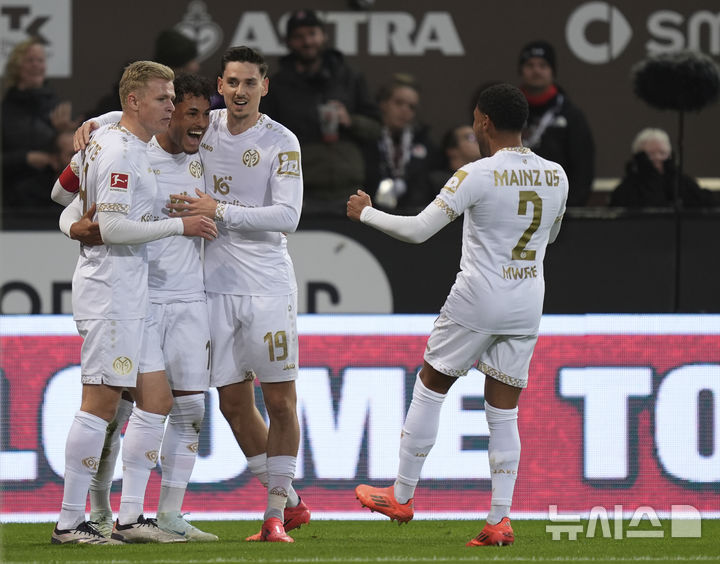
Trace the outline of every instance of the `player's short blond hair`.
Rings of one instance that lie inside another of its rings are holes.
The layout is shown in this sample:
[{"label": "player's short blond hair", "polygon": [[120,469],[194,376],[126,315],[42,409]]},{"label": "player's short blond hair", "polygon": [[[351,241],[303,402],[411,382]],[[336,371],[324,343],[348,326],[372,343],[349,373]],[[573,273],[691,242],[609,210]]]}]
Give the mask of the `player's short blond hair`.
[{"label": "player's short blond hair", "polygon": [[125,109],[127,98],[132,92],[142,92],[150,80],[155,79],[160,79],[172,82],[175,77],[174,72],[171,68],[159,63],[152,61],[137,61],[128,65],[125,69],[119,83],[119,95],[122,109]]}]

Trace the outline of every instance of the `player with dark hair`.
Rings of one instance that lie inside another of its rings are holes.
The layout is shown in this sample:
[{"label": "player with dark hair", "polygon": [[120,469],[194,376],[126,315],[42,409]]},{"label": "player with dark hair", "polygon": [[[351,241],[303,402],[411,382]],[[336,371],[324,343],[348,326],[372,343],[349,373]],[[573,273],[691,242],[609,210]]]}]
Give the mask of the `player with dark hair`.
[{"label": "player with dark hair", "polygon": [[474,111],[473,127],[482,158],[460,168],[431,203],[417,216],[405,217],[388,214],[373,208],[369,196],[361,190],[348,198],[347,216],[403,241],[420,244],[465,212],[460,270],[431,333],[402,432],[399,469],[394,485],[384,488],[359,485],[355,492],[362,505],[402,523],[414,518],[414,494],[423,464],[437,438],[440,410],[449,389],[459,377],[464,377],[474,365],[485,374],[485,409],[490,435],[488,450],[493,494],[487,522],[480,534],[466,544],[473,546],[513,544],[514,540],[509,514],[520,455],[520,441],[517,424],[517,404],[521,391],[527,385],[529,365],[538,334],[544,294],[543,263],[546,247],[558,234],[568,192],[567,177],[560,166],[537,156],[521,144],[521,132],[528,110],[524,95],[514,86],[499,83],[482,91]]},{"label": "player with dark hair", "polygon": [[[197,190],[197,198],[176,194],[177,203],[169,205],[181,215],[196,214],[214,218],[219,230],[218,240],[206,246],[204,268],[213,343],[211,385],[218,388],[221,409],[248,461],[249,468],[268,489],[268,502],[261,531],[246,540],[277,542],[293,542],[287,531],[309,522],[311,513],[292,487],[299,444],[299,423],[297,418],[295,381],[298,375],[297,287],[293,265],[287,250],[286,233],[296,231],[302,206],[303,184],[298,140],[290,130],[259,111],[260,100],[268,91],[268,67],[260,53],[247,46],[229,48],[223,55],[217,91],[224,97],[226,109],[213,111],[201,152],[206,172],[206,193]],[[254,402],[254,378],[259,380],[270,423],[269,430]]]}]

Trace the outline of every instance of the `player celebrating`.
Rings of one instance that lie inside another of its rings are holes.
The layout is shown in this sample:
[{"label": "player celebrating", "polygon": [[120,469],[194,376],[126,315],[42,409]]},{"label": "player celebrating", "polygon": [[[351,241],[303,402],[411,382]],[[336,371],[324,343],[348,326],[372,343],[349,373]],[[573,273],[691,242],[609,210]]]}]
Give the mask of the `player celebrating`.
[{"label": "player celebrating", "polygon": [[[158,323],[144,341],[140,368],[164,365],[174,399],[161,447],[162,477],[158,514],[158,525],[165,530],[178,532],[190,541],[215,541],[218,536],[199,530],[181,517],[181,505],[197,455],[198,434],[204,417],[204,393],[209,384],[210,337],[202,268],[200,243],[198,239],[174,238],[148,243],[149,271],[149,291],[152,313]],[[158,188],[152,214],[154,219],[167,219],[167,204],[172,193],[204,185],[203,169],[198,154],[201,139],[208,127],[212,84],[202,76],[185,74],[174,79],[175,107],[167,133],[159,134],[148,143],[148,159],[157,176]],[[116,417],[109,429],[98,471],[90,485],[91,511],[90,519],[105,536],[110,536],[112,529],[112,511],[109,500],[113,473],[120,445],[120,432],[132,409],[132,398],[121,399]],[[66,171],[53,188],[53,199],[64,204],[74,196],[74,176]],[[61,226],[68,236],[75,222],[72,226]]]},{"label": "player celebrating", "polygon": [[[297,376],[296,283],[284,233],[296,230],[302,203],[302,181],[299,163],[299,145],[291,132],[259,113],[259,99],[267,90],[267,65],[258,53],[246,47],[233,47],[224,54],[218,86],[229,109],[211,111],[211,126],[202,143],[200,153],[205,165],[207,190],[223,200],[219,201],[198,191],[199,199],[182,194],[174,195],[181,203],[168,205],[184,214],[199,214],[218,218],[226,228],[221,242],[205,251],[205,281],[210,305],[226,296],[246,295],[244,302],[272,302],[272,308],[285,312],[277,329],[263,331],[253,343],[240,329],[258,331],[259,318],[253,326],[237,312],[229,314],[237,328],[212,326],[213,356],[212,385],[218,387],[221,409],[247,459],[249,469],[269,491],[269,502],[276,510],[266,512],[266,524],[282,503],[287,503],[279,512],[283,533],[253,535],[248,540],[292,542],[286,532],[310,522],[310,510],[297,494],[291,484],[299,438],[294,380]],[[259,380],[278,380],[277,385],[263,385],[263,394],[271,422],[276,421],[271,438],[263,418],[255,406],[253,381],[258,363],[270,363],[260,371]],[[77,148],[83,148],[94,123],[89,121],[80,128],[75,138]],[[268,461],[268,454],[279,449],[291,455]],[[228,353],[243,359],[249,366],[240,370]],[[273,300],[276,295],[285,296],[290,303],[281,306]],[[113,112],[95,119],[102,124],[113,119]],[[258,137],[266,146],[254,147]],[[77,222],[73,227],[86,226],[86,222]],[[272,532],[273,521],[265,530]]]},{"label": "player celebrating", "polygon": [[355,492],[362,505],[402,523],[414,518],[414,493],[425,459],[437,438],[440,408],[452,384],[476,364],[485,375],[485,409],[490,435],[488,451],[491,472],[492,500],[485,527],[467,546],[508,545],[515,541],[509,515],[520,455],[520,441],[517,424],[519,395],[527,384],[529,365],[537,338],[544,295],[543,261],[546,247],[558,234],[568,193],[568,181],[560,165],[539,157],[521,145],[521,131],[529,110],[523,92],[507,83],[489,87],[480,94],[474,113],[473,127],[483,158],[460,168],[445,185],[434,201],[415,217],[399,217],[373,209],[368,195],[360,190],[349,198],[346,215],[404,241],[420,244],[465,212],[460,270],[428,340],[422,368],[418,374],[402,434],[397,478],[393,486],[382,488],[359,485]]},{"label": "player celebrating", "polygon": [[[260,54],[248,47],[231,47],[223,55],[218,91],[224,98],[226,109],[213,111],[201,152],[206,172],[206,193],[197,190],[197,198],[179,194],[172,196],[181,202],[169,206],[181,215],[196,214],[214,218],[218,224],[219,238],[205,248],[205,282],[211,320],[212,352],[211,384],[218,388],[221,410],[248,460],[249,467],[268,488],[268,503],[261,532],[246,539],[275,542],[294,542],[286,532],[309,521],[311,513],[292,488],[299,440],[295,383],[298,373],[298,345],[296,313],[297,288],[293,265],[287,250],[286,233],[295,231],[300,217],[303,190],[299,143],[293,132],[259,112],[260,100],[268,91],[267,65]],[[270,423],[269,431],[254,403],[254,377],[259,379]]]},{"label": "player celebrating", "polygon": [[[95,204],[100,233],[105,245],[92,247],[83,246],[73,278],[73,315],[83,340],[81,363],[83,390],[81,406],[73,421],[66,445],[65,484],[62,509],[51,539],[55,544],[116,544],[122,540],[105,538],[85,517],[85,507],[89,485],[100,458],[108,422],[114,419],[122,388],[136,388],[136,397],[142,398],[128,425],[125,443],[135,451],[151,454],[159,449],[165,417],[170,409],[162,393],[156,393],[158,383],[166,382],[163,370],[137,374],[140,350],[145,329],[152,321],[147,315],[147,257],[144,243],[173,235],[188,235],[214,238],[217,229],[209,221],[157,222],[141,221],[150,213],[157,186],[146,156],[147,143],[153,135],[167,130],[173,108],[172,69],[153,62],[139,61],[128,66],[121,78],[119,92],[123,111],[120,121],[97,132],[84,154],[80,168],[80,197],[75,205],[85,212]],[[130,483],[129,498],[145,490],[149,469],[132,467],[124,471],[123,489]],[[163,536],[155,522],[142,518],[141,509],[127,524],[138,537]],[[129,503],[127,513],[133,514],[137,504]]]}]

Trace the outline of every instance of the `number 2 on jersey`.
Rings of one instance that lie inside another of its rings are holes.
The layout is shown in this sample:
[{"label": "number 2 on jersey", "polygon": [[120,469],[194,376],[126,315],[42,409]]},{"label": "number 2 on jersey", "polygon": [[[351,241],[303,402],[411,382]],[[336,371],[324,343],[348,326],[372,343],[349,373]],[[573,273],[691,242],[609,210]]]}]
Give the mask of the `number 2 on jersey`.
[{"label": "number 2 on jersey", "polygon": [[528,190],[519,192],[519,196],[518,215],[527,216],[528,201],[532,203],[533,211],[533,217],[530,226],[525,230],[512,251],[512,260],[535,260],[536,254],[535,250],[525,249],[532,236],[539,226],[541,222],[542,208],[542,200],[536,192]]}]

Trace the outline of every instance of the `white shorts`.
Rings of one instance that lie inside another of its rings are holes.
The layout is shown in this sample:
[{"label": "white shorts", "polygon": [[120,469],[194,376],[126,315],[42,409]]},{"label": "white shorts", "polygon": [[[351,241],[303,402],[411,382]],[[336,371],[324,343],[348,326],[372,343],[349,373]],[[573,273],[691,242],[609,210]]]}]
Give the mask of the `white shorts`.
[{"label": "white shorts", "polygon": [[122,320],[93,319],[89,320],[77,320],[76,325],[83,342],[81,349],[81,380],[83,384],[103,384],[111,386],[135,387],[137,377],[141,347],[147,319]]},{"label": "white shorts", "polygon": [[208,292],[208,306],[211,323],[212,352],[211,375],[211,386],[218,387],[256,378],[263,383],[293,381],[298,375],[297,293],[284,296],[240,296]]},{"label": "white shorts", "polygon": [[519,335],[485,334],[461,326],[452,321],[443,313],[435,321],[433,329],[429,337],[424,357],[425,361],[442,374],[457,377],[465,376],[471,367],[475,366],[486,375],[513,387],[522,388],[527,387],[529,366],[537,339],[537,335]]},{"label": "white shorts", "polygon": [[209,388],[211,346],[207,304],[203,301],[181,303],[159,304],[152,303],[150,307],[152,315],[156,323],[148,330],[143,343],[139,371],[143,373],[165,370],[171,389],[183,391],[205,391]]}]

